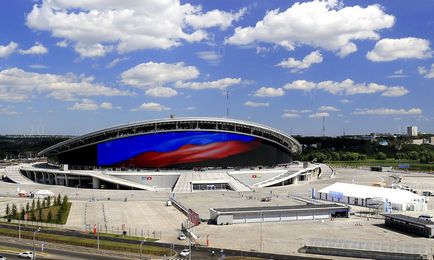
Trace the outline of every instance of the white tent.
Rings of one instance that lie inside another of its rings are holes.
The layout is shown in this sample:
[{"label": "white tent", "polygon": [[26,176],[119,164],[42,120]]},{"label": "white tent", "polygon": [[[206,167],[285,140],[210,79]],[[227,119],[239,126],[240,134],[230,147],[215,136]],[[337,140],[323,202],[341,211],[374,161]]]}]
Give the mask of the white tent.
[{"label": "white tent", "polygon": [[42,198],[53,197],[55,196],[54,193],[48,190],[40,190],[34,193],[34,195],[35,198]]},{"label": "white tent", "polygon": [[424,197],[405,190],[387,188],[353,184],[351,183],[342,183],[338,182],[319,190],[319,197],[320,199],[361,206],[367,206],[377,200],[391,203],[392,208],[404,211],[407,210],[425,210],[427,206],[426,201]]}]

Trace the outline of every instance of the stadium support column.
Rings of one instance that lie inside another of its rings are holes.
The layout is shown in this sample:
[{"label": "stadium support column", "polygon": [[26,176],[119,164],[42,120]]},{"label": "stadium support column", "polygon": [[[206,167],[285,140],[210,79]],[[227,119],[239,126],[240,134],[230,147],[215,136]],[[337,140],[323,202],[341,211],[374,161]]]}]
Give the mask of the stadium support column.
[{"label": "stadium support column", "polygon": [[292,184],[298,184],[298,175],[294,177],[292,179]]},{"label": "stadium support column", "polygon": [[93,189],[99,189],[100,187],[100,180],[94,177],[92,177],[92,185]]}]

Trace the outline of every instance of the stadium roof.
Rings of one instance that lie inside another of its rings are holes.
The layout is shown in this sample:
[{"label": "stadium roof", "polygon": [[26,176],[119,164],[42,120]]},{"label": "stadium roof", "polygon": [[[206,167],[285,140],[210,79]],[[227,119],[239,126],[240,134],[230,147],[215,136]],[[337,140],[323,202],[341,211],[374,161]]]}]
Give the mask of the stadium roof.
[{"label": "stadium roof", "polygon": [[186,131],[190,130],[199,131],[209,131],[241,133],[264,139],[275,143],[292,154],[297,154],[301,153],[301,145],[292,137],[283,132],[264,125],[240,120],[224,118],[216,118],[202,117],[200,118],[175,118],[144,121],[120,125],[100,130],[87,134],[69,139],[47,148],[38,153],[39,156],[52,156],[67,151],[110,140],[131,136],[150,133],[177,131]]}]

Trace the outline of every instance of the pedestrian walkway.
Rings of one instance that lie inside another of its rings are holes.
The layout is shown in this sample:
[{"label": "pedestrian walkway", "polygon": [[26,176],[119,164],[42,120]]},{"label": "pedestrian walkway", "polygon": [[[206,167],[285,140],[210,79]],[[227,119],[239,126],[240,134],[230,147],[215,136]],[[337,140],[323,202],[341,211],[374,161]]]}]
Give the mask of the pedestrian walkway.
[{"label": "pedestrian walkway", "polygon": [[12,181],[18,184],[34,184],[34,182],[22,175],[20,171],[20,166],[10,166],[5,168],[5,175]]}]

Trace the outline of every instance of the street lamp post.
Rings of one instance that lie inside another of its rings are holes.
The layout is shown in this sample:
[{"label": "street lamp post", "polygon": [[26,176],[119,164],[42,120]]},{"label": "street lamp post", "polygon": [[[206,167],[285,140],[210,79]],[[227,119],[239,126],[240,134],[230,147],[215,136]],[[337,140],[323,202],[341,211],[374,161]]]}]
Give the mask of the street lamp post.
[{"label": "street lamp post", "polygon": [[42,228],[38,227],[39,228],[34,231],[33,232],[33,249],[32,256],[33,254],[33,259],[36,259],[36,254],[35,245],[35,241],[36,233],[41,231],[41,229]]},{"label": "street lamp post", "polygon": [[145,240],[143,240],[140,244],[140,259],[142,259],[142,248],[143,244],[147,241]]}]

